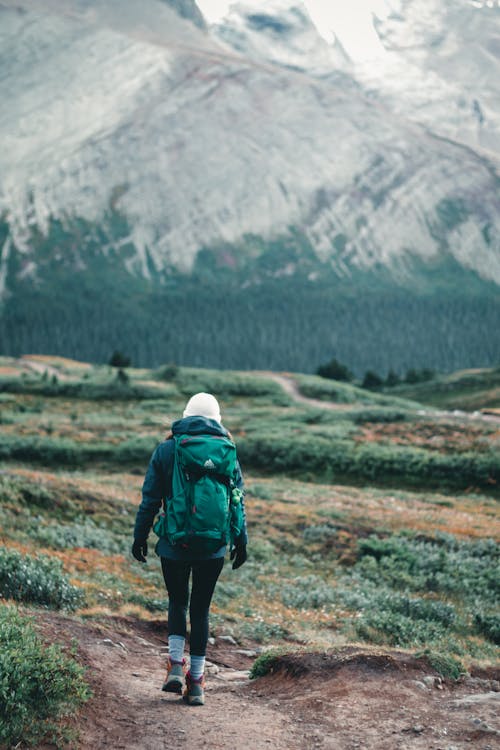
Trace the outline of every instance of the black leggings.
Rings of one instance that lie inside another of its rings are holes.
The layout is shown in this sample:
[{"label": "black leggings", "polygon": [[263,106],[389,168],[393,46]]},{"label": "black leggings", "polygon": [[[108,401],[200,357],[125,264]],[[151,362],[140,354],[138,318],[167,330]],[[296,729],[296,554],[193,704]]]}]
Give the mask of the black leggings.
[{"label": "black leggings", "polygon": [[[190,637],[190,654],[198,656],[205,656],[209,632],[209,609],[215,586],[224,564],[224,557],[199,561],[179,561],[161,557],[163,575],[169,598],[168,619],[168,634],[186,637],[187,628],[186,623],[187,608],[189,604],[191,632]],[[192,584],[191,597],[189,597],[189,578],[192,570]]]}]

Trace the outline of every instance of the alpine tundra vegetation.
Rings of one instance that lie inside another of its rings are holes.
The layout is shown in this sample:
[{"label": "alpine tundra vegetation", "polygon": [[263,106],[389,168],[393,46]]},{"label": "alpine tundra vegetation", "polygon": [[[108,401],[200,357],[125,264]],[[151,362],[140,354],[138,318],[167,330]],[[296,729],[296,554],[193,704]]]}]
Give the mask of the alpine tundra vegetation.
[{"label": "alpine tundra vegetation", "polygon": [[[0,359],[1,476],[0,625],[3,646],[0,661],[10,692],[0,692],[0,702],[10,719],[2,727],[0,743],[35,742],[44,734],[60,742],[80,731],[82,747],[89,747],[96,731],[101,740],[120,737],[125,721],[134,727],[134,710],[158,712],[154,672],[160,689],[164,663],[167,600],[153,552],[147,566],[135,565],[129,553],[132,526],[139,501],[143,473],[152,451],[191,393],[201,388],[219,393],[225,424],[234,436],[246,481],[246,505],[249,528],[249,561],[236,573],[227,564],[215,593],[208,656],[214,687],[209,701],[218,715],[217,691],[227,685],[224,669],[249,669],[259,652],[252,674],[282,673],[295,678],[316,667],[307,654],[319,654],[332,679],[339,669],[374,669],[375,693],[387,690],[392,706],[402,683],[391,684],[386,670],[417,670],[413,679],[448,680],[448,691],[494,684],[499,639],[498,590],[499,372],[494,370],[463,373],[426,383],[433,406],[393,394],[391,387],[380,393],[320,377],[231,372],[167,366],[154,370],[126,368],[127,380],[117,379],[115,369],[54,357],[33,356]],[[476,411],[445,411],[434,403],[441,387],[448,409],[460,404],[467,383]],[[83,722],[73,715],[90,694],[89,683],[95,695]],[[153,687],[147,706],[130,708],[148,684]],[[221,717],[227,715],[227,701],[244,699],[222,691]],[[429,711],[432,700],[409,685]],[[489,408],[479,412],[480,393],[486,393]],[[323,722],[317,706],[307,721]],[[280,385],[284,379],[294,387],[287,393]],[[355,691],[356,677],[351,673],[349,689]],[[260,723],[264,737],[272,724]]]}]

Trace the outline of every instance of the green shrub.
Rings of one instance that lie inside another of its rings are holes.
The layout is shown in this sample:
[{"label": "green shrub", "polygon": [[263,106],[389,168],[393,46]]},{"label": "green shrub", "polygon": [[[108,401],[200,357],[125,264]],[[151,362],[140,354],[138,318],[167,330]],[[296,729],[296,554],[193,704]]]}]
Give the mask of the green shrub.
[{"label": "green shrub", "polygon": [[434,651],[426,648],[424,651],[416,654],[418,658],[425,657],[432,668],[436,670],[442,677],[456,680],[467,671],[460,660],[452,656]]},{"label": "green shrub", "polygon": [[39,746],[44,739],[58,743],[62,730],[53,723],[75,712],[78,707],[90,697],[90,690],[83,677],[84,669],[57,644],[45,646],[35,631],[29,619],[19,615],[13,607],[0,605],[0,707],[0,745],[11,747],[26,743]]},{"label": "green shrub", "polygon": [[386,484],[396,484],[413,487],[439,484],[451,487],[486,487],[490,490],[492,485],[500,481],[500,456],[492,452],[481,453],[441,454],[418,448],[372,444],[357,444],[344,439],[331,439],[322,435],[288,435],[264,433],[238,439],[238,450],[241,461],[246,467],[274,473],[284,472],[319,481],[350,477],[358,481],[380,482]]},{"label": "green shrub", "polygon": [[255,641],[258,643],[265,643],[283,639],[289,635],[290,631],[285,627],[277,623],[271,623],[260,620],[258,621],[244,623],[241,629],[242,635]]},{"label": "green shrub", "polygon": [[379,644],[387,644],[400,647],[409,647],[433,643],[445,637],[447,633],[446,628],[438,623],[426,621],[419,621],[391,611],[374,609],[373,611],[364,613],[363,617],[356,621],[355,628],[357,635],[362,639]]},{"label": "green shrub", "polygon": [[273,649],[259,655],[255,661],[254,661],[249,674],[250,679],[255,679],[259,677],[264,676],[272,672],[279,659],[283,652],[278,649]]},{"label": "green shrub", "polygon": [[332,381],[318,377],[305,375],[296,375],[295,378],[301,394],[310,398],[347,404],[352,403],[379,405],[397,409],[418,409],[419,405],[409,400],[395,396],[386,395],[369,391],[346,382]]},{"label": "green shrub", "polygon": [[[403,646],[427,645],[444,653],[460,654],[475,648],[478,639],[471,640],[478,632],[494,642],[500,635],[500,620],[493,613],[498,605],[498,565],[499,549],[493,540],[467,541],[443,533],[430,538],[408,533],[400,533],[383,539],[374,535],[359,542],[357,563],[341,575],[333,592],[335,602],[358,614],[345,622],[346,629],[352,628],[358,637],[371,642]],[[488,645],[481,644],[476,653],[488,653]],[[420,597],[409,592],[423,592]]]},{"label": "green shrub", "polygon": [[317,369],[316,374],[321,377],[341,381],[346,381],[348,382],[353,380],[353,373],[349,370],[347,366],[341,363],[335,358],[333,358],[328,362],[319,366]]},{"label": "green shrub", "polygon": [[172,385],[165,384],[161,389],[146,384],[134,383],[129,379],[129,375],[123,371],[123,376],[118,376],[102,381],[93,381],[85,379],[78,381],[49,381],[14,378],[0,378],[0,392],[24,394],[33,394],[50,397],[63,397],[71,399],[123,401],[134,400],[154,399],[161,395],[165,396],[177,395],[177,389]]},{"label": "green shrub", "polygon": [[55,523],[45,526],[36,525],[30,536],[44,545],[55,549],[86,548],[98,549],[102,552],[113,554],[126,551],[124,541],[118,541],[108,529],[97,526],[91,519],[86,518],[71,524],[63,524]]},{"label": "green shrub", "polygon": [[351,410],[344,412],[344,418],[348,418],[357,424],[370,423],[391,423],[404,421],[412,417],[412,413],[408,410],[404,410],[381,406],[356,410]]},{"label": "green shrub", "polygon": [[161,599],[150,597],[140,593],[132,592],[127,595],[126,602],[140,606],[152,613],[166,612],[168,609],[168,603],[166,599]]},{"label": "green shrub", "polygon": [[285,606],[292,607],[299,609],[316,609],[332,603],[337,600],[335,589],[328,583],[318,576],[310,575],[310,576],[294,578],[290,584],[282,584],[279,589],[282,601]]},{"label": "green shrub", "polygon": [[355,569],[365,578],[379,584],[383,582],[393,587],[458,595],[466,601],[493,601],[499,596],[499,587],[497,574],[500,551],[493,539],[476,541],[458,540],[451,535],[439,534],[431,539],[421,539],[417,536],[411,537],[400,534],[384,539],[373,536],[359,543],[359,561]]},{"label": "green shrub", "polygon": [[307,544],[311,544],[324,542],[335,536],[337,532],[337,528],[327,524],[321,524],[308,527],[304,530],[303,535],[304,542]]},{"label": "green shrub", "polygon": [[213,393],[217,398],[236,397],[247,397],[251,398],[262,397],[272,397],[277,403],[285,406],[290,403],[290,399],[284,392],[280,385],[271,379],[253,375],[230,371],[226,371],[180,368],[176,380],[179,390],[186,396],[202,391]]},{"label": "green shrub", "polygon": [[163,365],[156,370],[154,374],[157,379],[164,381],[172,381],[176,379],[179,373],[179,368],[176,364],[172,363],[167,364]]},{"label": "green shrub", "polygon": [[0,498],[3,503],[11,503],[16,506],[26,506],[47,509],[53,506],[54,502],[54,498],[50,492],[44,485],[33,482],[23,477],[4,475],[0,475]]},{"label": "green shrub", "polygon": [[375,372],[371,370],[365,371],[365,374],[362,383],[362,387],[369,389],[374,389],[378,388],[383,385],[383,379]]},{"label": "green shrub", "polygon": [[474,620],[477,630],[484,635],[490,640],[497,645],[500,645],[500,616],[497,614],[489,614],[475,613]]},{"label": "green shrub", "polygon": [[254,497],[264,500],[273,500],[274,496],[273,489],[263,484],[255,483],[248,487],[247,492]]},{"label": "green shrub", "polygon": [[83,593],[70,583],[62,568],[62,564],[59,560],[41,555],[36,557],[24,556],[14,549],[0,547],[0,593],[2,597],[30,603],[39,604],[58,609],[64,608],[71,610],[75,609],[83,603]]},{"label": "green shrub", "polygon": [[114,351],[110,358],[109,363],[110,366],[120,368],[129,367],[131,364],[131,359],[129,356],[125,355],[119,350],[114,350]]},{"label": "green shrub", "polygon": [[146,465],[156,445],[156,439],[149,437],[138,437],[123,441],[117,445],[97,442],[85,443],[77,442],[64,438],[17,437],[3,434],[0,438],[0,459],[6,460],[11,459],[42,463],[46,466],[83,466],[89,463],[104,462],[129,463],[136,462]]},{"label": "green shrub", "polygon": [[456,620],[456,614],[455,607],[451,604],[442,601],[425,598],[415,597],[410,597],[404,594],[391,593],[389,594],[382,594],[377,597],[377,606],[382,611],[389,611],[397,614],[401,614],[413,620],[421,620],[429,622],[437,622],[447,627],[453,624]]}]

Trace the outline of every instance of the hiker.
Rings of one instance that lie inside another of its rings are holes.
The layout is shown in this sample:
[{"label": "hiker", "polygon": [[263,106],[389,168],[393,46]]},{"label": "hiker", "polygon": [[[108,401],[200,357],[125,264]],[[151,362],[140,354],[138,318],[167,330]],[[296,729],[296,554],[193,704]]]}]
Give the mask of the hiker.
[{"label": "hiker", "polygon": [[[228,542],[233,571],[247,560],[247,533],[243,494],[243,480],[234,445],[228,432],[222,425],[219,405],[213,394],[197,393],[189,399],[183,413],[183,418],[173,422],[170,434],[153,452],[142,487],[142,500],[136,515],[132,553],[136,560],[145,564],[148,551],[147,539],[152,526],[159,537],[155,550],[160,557],[163,575],[168,595],[168,637],[169,653],[166,679],[161,689],[167,692],[183,693],[184,700],[191,705],[204,705],[204,673],[206,649],[209,633],[209,608],[216,583],[223,567]],[[190,618],[190,666],[187,672],[184,652],[188,603]],[[222,503],[223,512],[218,514],[216,521],[211,520],[212,530],[207,530],[209,511],[201,512],[200,508],[212,507],[212,503]],[[189,594],[189,576],[193,576]],[[155,524],[154,519],[160,510],[160,516]]]}]

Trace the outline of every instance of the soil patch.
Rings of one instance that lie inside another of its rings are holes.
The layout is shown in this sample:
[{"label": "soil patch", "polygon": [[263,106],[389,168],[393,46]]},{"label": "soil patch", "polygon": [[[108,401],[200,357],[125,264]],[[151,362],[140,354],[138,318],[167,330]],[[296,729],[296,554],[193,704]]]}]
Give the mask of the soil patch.
[{"label": "soil patch", "polygon": [[38,622],[47,639],[68,642],[76,638],[80,658],[87,668],[94,695],[77,720],[80,737],[78,748],[99,748],[155,750],[192,746],[232,750],[236,747],[302,750],[321,748],[340,750],[440,750],[471,748],[494,750],[500,746],[497,719],[500,695],[499,673],[485,669],[456,683],[441,680],[425,661],[402,652],[349,647],[332,654],[290,654],[279,658],[273,673],[250,682],[247,672],[253,661],[251,644],[235,644],[219,638],[208,648],[207,705],[195,708],[186,706],[181,699],[161,692],[166,660],[166,625],[163,620],[139,621],[132,618],[108,618],[90,623],[51,613],[42,613]]}]

